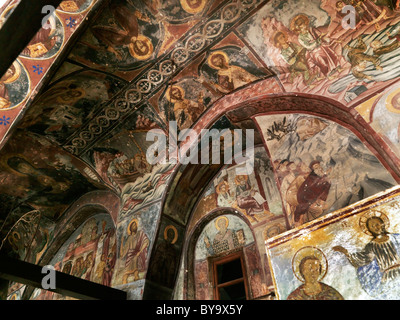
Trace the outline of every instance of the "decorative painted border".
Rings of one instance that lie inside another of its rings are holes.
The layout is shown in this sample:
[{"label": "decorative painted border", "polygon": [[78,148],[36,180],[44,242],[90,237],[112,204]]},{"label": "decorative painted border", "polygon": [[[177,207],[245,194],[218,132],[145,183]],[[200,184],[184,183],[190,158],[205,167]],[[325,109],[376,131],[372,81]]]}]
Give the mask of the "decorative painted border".
[{"label": "decorative painted border", "polygon": [[235,24],[243,18],[250,14],[250,12],[264,1],[258,0],[237,0],[233,2],[228,1],[225,5],[221,7],[206,21],[201,21],[192,33],[190,33],[180,40],[174,48],[155,64],[132,81],[128,88],[123,92],[102,111],[79,131],[74,134],[63,146],[68,151],[75,155],[79,155],[83,153],[94,144],[101,134],[112,128],[124,118],[124,116],[133,113],[139,106],[156,92],[166,83],[171,79],[175,72],[181,69],[196,56],[202,53],[210,47],[214,45],[220,40],[220,36],[226,35]]}]

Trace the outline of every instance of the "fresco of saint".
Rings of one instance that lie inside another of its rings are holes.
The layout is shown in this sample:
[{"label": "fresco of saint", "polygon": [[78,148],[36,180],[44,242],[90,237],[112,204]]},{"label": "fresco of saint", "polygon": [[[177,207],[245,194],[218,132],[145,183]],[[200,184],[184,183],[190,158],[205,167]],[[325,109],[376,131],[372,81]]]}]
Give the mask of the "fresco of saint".
[{"label": "fresco of saint", "polygon": [[56,20],[52,15],[49,20],[51,27],[47,29],[41,28],[38,33],[34,36],[28,45],[27,48],[22,51],[22,54],[33,58],[37,58],[42,56],[52,49],[55,45],[57,40],[56,33],[57,28],[56,24]]},{"label": "fresco of saint", "polygon": [[146,234],[142,230],[138,230],[138,223],[137,219],[132,219],[127,228],[128,235],[121,243],[120,254],[121,258],[125,258],[125,266],[124,270],[123,283],[129,283],[128,277],[132,276],[134,281],[139,280],[139,272],[144,271],[146,267],[147,253],[148,247],[150,242]]},{"label": "fresco of saint", "polygon": [[199,93],[199,96],[197,101],[190,100],[185,97],[185,92],[183,88],[177,85],[174,85],[167,89],[166,96],[167,100],[173,104],[173,111],[179,130],[190,128],[192,124],[196,121],[205,110],[202,92]]},{"label": "fresco of saint", "polygon": [[335,289],[321,281],[325,277],[328,267],[326,258],[320,249],[309,247],[304,247],[296,253],[293,259],[293,270],[296,276],[303,284],[293,291],[287,298],[287,300],[344,300],[343,296]]},{"label": "fresco of saint", "polygon": [[304,181],[299,187],[297,191],[297,198],[298,204],[294,212],[294,220],[296,225],[300,225],[304,223],[318,218],[328,207],[327,200],[331,184],[327,175],[321,166],[320,161],[314,161],[310,163],[310,169],[312,170]]},{"label": "fresco of saint", "polygon": [[11,103],[7,86],[8,85],[18,80],[19,77],[21,73],[21,68],[18,63],[14,62],[6,72],[0,80],[0,109],[6,109],[10,107]]},{"label": "fresco of saint", "polygon": [[214,255],[219,254],[223,252],[231,250],[243,244],[243,239],[239,240],[237,235],[237,231],[232,229],[228,228],[229,224],[229,219],[225,216],[221,216],[217,218],[214,221],[217,232],[214,237],[212,241],[206,235],[204,238],[205,245],[209,252]]},{"label": "fresco of saint", "polygon": [[217,202],[218,206],[223,207],[230,207],[234,204],[235,199],[230,190],[229,183],[224,180],[218,184],[216,188],[217,198]]},{"label": "fresco of saint", "polygon": [[110,6],[110,10],[113,16],[119,25],[120,26],[105,26],[101,25],[93,26],[91,30],[94,35],[108,46],[107,50],[115,55],[118,60],[122,60],[122,55],[118,48],[121,47],[127,47],[131,56],[139,60],[147,60],[152,56],[154,49],[151,40],[147,37],[139,33],[138,19],[149,22],[149,18],[143,15],[137,10],[133,13],[128,7],[112,3]]},{"label": "fresco of saint", "polygon": [[290,29],[298,35],[298,41],[308,52],[308,57],[312,63],[316,66],[324,77],[331,77],[336,72],[341,72],[343,68],[340,64],[340,59],[333,49],[330,47],[331,43],[329,38],[317,28],[312,27],[309,17],[304,14],[299,14],[292,19],[290,25]]},{"label": "fresco of saint", "polygon": [[399,299],[400,295],[400,234],[394,233],[389,233],[387,230],[390,224],[388,217],[382,212],[378,211],[369,211],[360,218],[360,227],[366,234],[372,237],[371,241],[361,251],[349,254],[348,250],[341,246],[334,246],[333,250],[344,254],[348,260],[357,270],[357,276],[363,289],[370,295],[377,299]]},{"label": "fresco of saint", "polygon": [[230,60],[228,56],[225,52],[221,51],[214,51],[208,58],[207,62],[210,67],[217,70],[217,76],[218,82],[212,84],[216,89],[222,93],[228,93],[238,88],[258,80],[258,77],[250,73],[241,67],[230,64]]},{"label": "fresco of saint", "polygon": [[183,9],[187,12],[191,14],[196,14],[202,11],[207,3],[208,0],[180,0],[180,3]]},{"label": "fresco of saint", "polygon": [[168,225],[164,230],[164,239],[158,246],[154,254],[155,258],[151,266],[152,275],[150,276],[151,280],[155,281],[167,287],[173,287],[175,283],[174,282],[175,270],[177,265],[179,261],[177,251],[174,246],[178,239],[178,230],[172,225]]},{"label": "fresco of saint", "polygon": [[235,177],[236,189],[236,194],[237,206],[241,209],[245,210],[246,214],[257,221],[256,214],[264,212],[263,204],[261,204],[257,201],[255,197],[258,192],[250,185],[249,180],[249,176],[245,175],[239,175]]},{"label": "fresco of saint", "polygon": [[293,78],[300,74],[304,79],[304,80],[308,86],[315,80],[318,75],[311,70],[306,54],[307,53],[307,49],[295,43],[289,41],[287,33],[283,31],[278,31],[274,36],[274,42],[275,46],[281,50],[280,52],[282,57],[289,66],[289,70],[290,74],[289,81],[293,83]]}]

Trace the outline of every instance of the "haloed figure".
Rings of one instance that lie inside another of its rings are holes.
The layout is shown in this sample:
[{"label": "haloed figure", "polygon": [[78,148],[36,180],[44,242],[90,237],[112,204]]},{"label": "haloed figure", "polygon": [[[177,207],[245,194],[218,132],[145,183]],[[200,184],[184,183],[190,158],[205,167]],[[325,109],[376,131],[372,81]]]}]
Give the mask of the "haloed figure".
[{"label": "haloed figure", "polygon": [[321,32],[318,28],[313,27],[309,17],[303,14],[299,14],[293,18],[290,24],[290,29],[298,35],[298,41],[308,52],[307,57],[311,63],[318,69],[323,76],[330,78],[335,72],[341,72],[342,68],[340,64],[340,60],[338,56],[335,52],[329,45],[331,41],[326,34]]},{"label": "haloed figure", "polygon": [[5,74],[1,77],[0,82],[0,109],[5,109],[9,108],[12,104],[10,100],[9,94],[9,90],[7,86],[8,85],[18,80],[19,77],[21,73],[21,68],[17,62],[14,62],[8,69]]},{"label": "haloed figure", "polygon": [[298,226],[306,222],[312,221],[322,215],[325,210],[329,208],[329,204],[327,200],[331,186],[331,183],[327,174],[322,167],[319,161],[312,161],[309,167],[311,171],[310,173],[304,181],[299,187],[297,191],[297,200],[298,204],[294,212],[294,219],[296,226]]},{"label": "haloed figure", "polygon": [[128,277],[133,276],[133,281],[139,280],[140,275],[138,274],[145,269],[147,256],[147,251],[149,244],[149,240],[146,234],[142,230],[138,230],[138,221],[135,219],[133,219],[128,226],[127,230],[128,236],[121,244],[120,252],[121,256],[126,258],[125,262],[125,266],[123,280],[123,284],[128,283]]},{"label": "haloed figure", "polygon": [[149,18],[137,11],[133,12],[127,7],[122,5],[111,4],[110,9],[115,19],[121,27],[113,26],[103,26],[101,25],[92,27],[92,33],[101,41],[108,46],[107,50],[115,55],[117,59],[122,60],[122,55],[118,48],[121,47],[127,47],[131,56],[139,60],[147,60],[153,53],[153,46],[150,39],[139,33],[138,19],[149,22]]},{"label": "haloed figure", "polygon": [[307,85],[311,84],[317,77],[317,74],[312,72],[306,57],[307,50],[301,46],[295,43],[289,41],[287,33],[279,31],[274,35],[274,46],[281,50],[281,55],[285,62],[289,65],[289,69],[290,73],[289,82],[293,82],[293,79],[298,75],[302,75]]},{"label": "haloed figure", "polygon": [[387,216],[381,212],[377,211],[372,211],[365,214],[360,220],[360,228],[373,239],[359,252],[349,254],[348,250],[341,246],[334,246],[333,250],[344,254],[348,260],[357,270],[357,276],[364,290],[370,295],[379,299],[400,299],[400,234],[391,234],[386,230],[389,225],[389,220]]},{"label": "haloed figure", "polygon": [[183,88],[179,86],[175,85],[167,90],[166,95],[167,100],[174,104],[173,107],[173,112],[178,126],[180,130],[188,128],[197,120],[204,111],[205,107],[203,101],[203,93],[200,91],[197,101],[192,100],[185,98],[185,92]]},{"label": "haloed figure", "polygon": [[310,247],[304,247],[297,252],[293,260],[293,269],[297,278],[304,283],[287,296],[287,300],[344,300],[343,296],[335,289],[325,283],[321,282],[327,271],[327,261],[322,252],[318,249]]},{"label": "haloed figure", "polygon": [[207,3],[208,0],[180,0],[181,7],[187,12],[191,14],[196,14],[202,11]]},{"label": "haloed figure", "polygon": [[221,51],[216,51],[211,54],[208,59],[208,63],[211,68],[218,70],[217,73],[218,83],[213,83],[217,90],[223,93],[228,93],[231,91],[255,81],[259,78],[255,76],[239,66],[231,65],[228,56],[225,52]]}]

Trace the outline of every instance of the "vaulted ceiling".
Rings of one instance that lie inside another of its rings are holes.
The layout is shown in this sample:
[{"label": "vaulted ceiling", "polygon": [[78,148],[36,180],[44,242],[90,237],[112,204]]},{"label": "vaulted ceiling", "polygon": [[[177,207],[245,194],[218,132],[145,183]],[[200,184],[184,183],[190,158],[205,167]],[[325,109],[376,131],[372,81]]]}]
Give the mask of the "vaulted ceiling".
[{"label": "vaulted ceiling", "polygon": [[[164,197],[164,188],[156,194],[151,181],[139,180],[147,173],[156,171],[146,165],[144,158],[151,142],[146,140],[146,133],[152,129],[159,129],[168,137],[170,121],[177,121],[178,131],[187,128],[239,128],[256,129],[256,145],[265,142],[262,126],[254,120],[254,115],[270,113],[300,113],[311,114],[333,120],[348,128],[369,148],[390,174],[391,183],[399,181],[398,120],[391,120],[390,130],[386,127],[388,115],[374,113],[374,109],[389,100],[397,102],[389,111],[396,118],[398,114],[398,77],[400,73],[399,37],[400,17],[393,2],[364,1],[367,11],[357,16],[358,28],[344,29],[342,25],[343,15],[332,1],[192,0],[72,0],[62,2],[49,21],[49,27],[40,30],[0,82],[0,125],[2,137],[2,148],[0,152],[0,213],[1,236],[5,236],[20,216],[37,209],[50,221],[58,221],[68,207],[89,191],[107,190],[120,196],[124,206],[122,212],[135,204],[125,200],[134,190],[127,190],[127,183],[142,181],[135,200],[145,204]],[[202,168],[192,166],[176,169],[175,165],[164,165],[157,169],[157,185],[166,184],[172,172],[175,180],[170,190],[176,190],[180,175],[198,182],[190,184],[191,196],[197,196],[207,185],[222,166]],[[170,211],[190,213],[196,199],[182,206],[178,200],[180,193],[175,191],[166,196]],[[6,19],[18,1],[9,1],[0,10],[2,20]],[[309,43],[301,28],[306,28],[318,41],[318,45]],[[366,61],[367,67],[360,67],[359,61]]]}]

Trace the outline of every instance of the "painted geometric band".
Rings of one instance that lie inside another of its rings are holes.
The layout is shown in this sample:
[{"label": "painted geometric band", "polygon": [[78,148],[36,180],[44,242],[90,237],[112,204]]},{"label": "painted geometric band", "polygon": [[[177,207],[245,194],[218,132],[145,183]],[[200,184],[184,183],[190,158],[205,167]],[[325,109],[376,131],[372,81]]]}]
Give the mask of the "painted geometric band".
[{"label": "painted geometric band", "polygon": [[232,24],[238,20],[242,15],[247,13],[258,4],[262,0],[236,0],[235,2],[226,4],[218,13],[219,17],[211,20],[198,28],[199,32],[191,35],[182,41],[182,43],[166,56],[165,60],[158,63],[149,70],[139,79],[131,83],[130,88],[125,91],[112,105],[106,109],[105,113],[92,120],[87,129],[82,131],[79,136],[71,141],[71,145],[64,145],[65,149],[75,154],[79,154],[79,151],[85,148],[88,142],[92,140],[103,132],[103,128],[107,128],[124,113],[132,111],[142,102],[145,97],[150,94],[163,84],[167,77],[173,74],[177,67],[183,64],[193,56],[200,52],[222,33],[227,24]]}]

